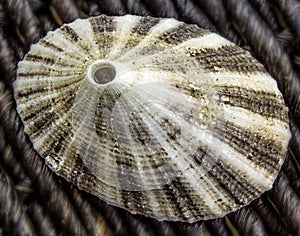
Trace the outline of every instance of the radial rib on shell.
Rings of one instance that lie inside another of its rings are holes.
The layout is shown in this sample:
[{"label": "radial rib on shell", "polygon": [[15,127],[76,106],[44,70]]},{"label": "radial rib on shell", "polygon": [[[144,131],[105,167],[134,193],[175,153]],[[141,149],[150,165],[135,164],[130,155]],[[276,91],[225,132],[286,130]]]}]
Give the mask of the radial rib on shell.
[{"label": "radial rib on shell", "polygon": [[49,33],[35,45],[19,64],[17,76],[14,86],[17,109],[25,125],[25,130],[37,151],[46,161],[50,168],[80,188],[89,192],[110,204],[126,209],[131,212],[159,219],[192,222],[198,220],[220,217],[249,203],[271,187],[283,162],[290,136],[287,109],[275,81],[249,53],[236,45],[213,33],[173,19],[162,19],[127,15],[122,17],[112,17],[102,16],[76,21]]}]

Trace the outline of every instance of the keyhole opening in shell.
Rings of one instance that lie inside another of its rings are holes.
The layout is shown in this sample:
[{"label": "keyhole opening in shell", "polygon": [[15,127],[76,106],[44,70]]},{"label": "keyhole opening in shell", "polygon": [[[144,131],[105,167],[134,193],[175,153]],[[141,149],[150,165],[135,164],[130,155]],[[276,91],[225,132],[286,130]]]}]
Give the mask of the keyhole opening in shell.
[{"label": "keyhole opening in shell", "polygon": [[94,70],[93,77],[94,81],[98,84],[106,84],[110,82],[114,79],[116,75],[116,71],[114,67],[110,64],[99,64]]}]

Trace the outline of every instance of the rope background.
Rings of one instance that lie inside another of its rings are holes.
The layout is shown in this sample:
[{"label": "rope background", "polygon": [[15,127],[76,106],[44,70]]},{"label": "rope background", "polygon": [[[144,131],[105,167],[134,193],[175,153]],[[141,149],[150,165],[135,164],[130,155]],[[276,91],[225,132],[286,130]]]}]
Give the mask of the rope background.
[{"label": "rope background", "polygon": [[[300,2],[296,0],[209,0],[94,0],[90,1],[78,0],[51,1],[33,0],[0,0],[0,235],[174,235],[300,235],[300,78]],[[290,126],[293,134],[286,160],[272,190],[268,191],[248,206],[221,219],[202,221],[191,224],[176,222],[161,222],[138,215],[132,215],[115,207],[109,206],[87,193],[80,191],[64,180],[51,172],[33,149],[31,144],[23,129],[23,125],[17,114],[13,97],[12,84],[15,78],[17,63],[29,49],[31,44],[35,43],[49,31],[58,28],[61,24],[70,22],[77,18],[85,18],[99,14],[116,15],[132,14],[139,15],[149,15],[161,17],[173,17],[219,33],[230,40],[249,50],[266,68],[276,80],[290,110]]]}]

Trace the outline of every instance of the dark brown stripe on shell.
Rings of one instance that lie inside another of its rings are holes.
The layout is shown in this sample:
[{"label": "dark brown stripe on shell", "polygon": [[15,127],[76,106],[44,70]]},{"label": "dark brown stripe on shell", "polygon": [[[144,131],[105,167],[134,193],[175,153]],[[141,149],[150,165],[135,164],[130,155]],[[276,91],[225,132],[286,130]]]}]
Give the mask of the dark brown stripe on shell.
[{"label": "dark brown stripe on shell", "polygon": [[[77,151],[78,151],[77,146],[75,147],[66,146],[70,152],[70,148],[73,150],[69,154],[67,159],[66,156],[61,156],[62,150],[61,148],[61,153],[57,155],[53,156],[49,156],[49,160],[56,166],[57,173],[64,176],[68,176],[73,183],[81,189],[88,191],[91,189],[101,188],[101,189],[105,190],[107,186],[102,180],[95,177],[87,167],[86,167]],[[73,136],[73,132],[69,134],[71,135],[66,138],[69,140],[71,140]],[[70,167],[70,169],[64,167],[65,165]],[[102,198],[105,192],[101,193]]]},{"label": "dark brown stripe on shell", "polygon": [[[229,105],[241,107],[263,116],[274,118],[278,119],[285,122],[288,122],[288,115],[287,110],[284,104],[278,99],[278,95],[264,92],[265,91],[257,91],[245,88],[233,86],[225,86],[216,88],[220,91],[218,93],[220,96],[220,101],[224,103]],[[225,101],[223,100],[225,96]]]},{"label": "dark brown stripe on shell", "polygon": [[[23,73],[21,72],[16,75],[20,78],[23,77],[27,77],[42,76],[49,77],[50,73],[51,70],[49,69],[46,70],[48,71],[44,71],[28,72]],[[46,69],[45,67],[44,70]]]},{"label": "dark brown stripe on shell", "polygon": [[[62,149],[66,148],[67,144],[66,143],[66,139],[67,141],[69,136],[70,137],[72,133],[72,132],[64,126],[60,126],[60,132],[57,132],[58,135],[55,137],[55,141],[52,145],[51,144],[52,148],[49,154],[50,156],[54,156],[59,154],[61,150]],[[57,126],[56,129],[58,128]]]},{"label": "dark brown stripe on shell", "polygon": [[[148,126],[144,121],[142,117],[141,117],[136,114],[142,113],[138,110],[134,111],[135,118],[131,119],[129,127],[132,134],[139,134],[133,137],[135,141],[143,146],[147,145],[156,149],[160,149],[161,145],[151,132]],[[167,134],[163,137],[167,143],[174,148],[177,144],[181,148],[181,144],[177,141],[181,135],[181,126],[177,123],[172,123],[168,117],[163,117],[155,116],[150,110],[148,111],[145,109],[142,114],[148,117],[145,119],[151,120],[151,122],[159,124],[161,129]],[[168,108],[169,110],[174,112],[177,107],[173,107],[174,111],[172,108]],[[158,133],[162,133],[159,130]]]},{"label": "dark brown stripe on shell", "polygon": [[[247,202],[259,193],[259,190],[255,189],[252,185],[247,183],[243,178],[243,177],[233,171],[231,167],[224,164],[221,160],[217,160],[214,156],[210,151],[203,147],[198,147],[191,155],[194,161],[197,165],[201,166],[210,177],[210,178],[215,180],[215,183],[217,183],[221,186],[216,185],[216,188],[220,189],[220,187],[226,191],[234,200],[238,204],[243,204]],[[215,203],[219,205],[223,208],[227,208],[226,204],[220,200]],[[243,195],[243,197],[240,196]]]},{"label": "dark brown stripe on shell", "polygon": [[[70,86],[76,85],[78,82],[80,83],[82,79],[81,77],[77,77],[77,79],[70,78],[70,81],[66,81],[65,80],[63,84],[61,80],[60,83],[55,83],[51,84],[51,86],[49,89],[49,85],[45,84],[44,86],[35,87],[31,87],[21,90],[17,92],[16,97],[17,97],[21,99],[29,97],[32,95],[38,95],[43,93],[52,91],[56,92],[66,88]],[[71,85],[70,82],[71,81],[72,81]],[[64,93],[66,92],[64,91],[63,91]],[[74,78],[76,78],[75,76]]]},{"label": "dark brown stripe on shell", "polygon": [[43,92],[48,91],[48,87],[46,86],[42,87],[31,87],[18,91],[15,96],[18,99],[24,99],[24,97],[28,97],[28,96],[36,94],[38,95]]},{"label": "dark brown stripe on shell", "polygon": [[54,98],[53,97],[54,101],[50,101],[54,104],[58,104],[61,102],[65,103],[64,104],[64,109],[62,110],[57,110],[62,114],[57,114],[54,112],[50,112],[46,113],[42,110],[40,110],[38,106],[33,112],[36,114],[31,118],[37,117],[35,118],[30,121],[34,122],[34,126],[29,126],[32,128],[32,132],[31,137],[33,137],[33,138],[37,135],[39,135],[38,131],[44,126],[48,126],[50,125],[49,121],[50,122],[54,121],[54,118],[58,120],[59,115],[63,115],[64,111],[68,111],[72,106],[74,102],[75,97],[67,95],[69,94],[65,92],[65,95],[58,98]]},{"label": "dark brown stripe on shell", "polygon": [[146,148],[148,146],[153,147],[160,146],[159,143],[157,143],[156,139],[151,132],[148,126],[143,119],[143,118],[138,115],[139,113],[139,111],[135,111],[129,118],[129,131],[131,132],[133,140],[138,143],[142,146]]},{"label": "dark brown stripe on shell", "polygon": [[111,118],[112,110],[120,96],[122,95],[121,92],[117,93],[115,92],[118,91],[113,89],[108,86],[103,91],[100,97],[99,98],[97,106],[95,112],[95,126],[97,135],[102,139],[102,138],[106,137],[108,132],[112,132],[111,129]]},{"label": "dark brown stripe on shell", "polygon": [[197,147],[197,149],[192,152],[191,157],[193,158],[194,162],[201,166],[204,159],[207,153],[207,150],[205,148],[201,147]]},{"label": "dark brown stripe on shell", "polygon": [[[131,153],[124,153],[126,154],[122,157],[124,158],[116,158],[116,162],[118,166],[117,170],[118,172],[118,181],[122,189],[122,199],[124,200],[124,204],[127,200],[132,202],[127,202],[128,204],[132,204],[134,205],[133,209],[135,209],[137,203],[138,204],[142,204],[142,202],[138,200],[141,199],[146,199],[144,195],[144,190],[143,192],[139,191],[142,187],[142,183],[140,174],[138,174],[138,167],[136,162],[136,158],[134,155],[133,157]],[[130,196],[126,195],[128,194],[132,194],[135,196],[134,198],[129,200]],[[123,194],[129,198],[125,199],[123,198]]]},{"label": "dark brown stripe on shell", "polygon": [[77,66],[77,67],[79,66],[75,64],[71,64],[64,60],[60,58],[52,58],[40,56],[38,55],[29,54],[26,56],[26,60],[29,61],[36,62],[40,62],[44,64],[52,65],[56,65],[66,67],[73,67]]},{"label": "dark brown stripe on shell", "polygon": [[37,62],[41,62],[52,65],[56,62],[54,58],[49,58],[38,55],[29,54],[27,55],[26,55],[25,59],[28,61]]},{"label": "dark brown stripe on shell", "polygon": [[157,18],[147,17],[143,18],[142,17],[138,23],[132,28],[131,32],[132,34],[136,34],[140,36],[145,36],[149,33],[150,29],[159,23],[161,19]]},{"label": "dark brown stripe on shell", "polygon": [[[122,190],[121,193],[123,204],[127,209],[129,209],[134,212],[140,212],[139,208],[140,209],[146,206],[142,203],[146,202],[148,203],[149,201],[147,195],[146,197],[146,192],[136,191],[132,191]],[[151,212],[151,209],[147,209],[150,210]]]},{"label": "dark brown stripe on shell", "polygon": [[243,73],[258,72],[265,72],[264,67],[260,64],[248,53],[244,50],[235,45],[226,45],[216,48],[208,48],[190,49],[186,49],[186,54],[196,59],[204,69],[210,72],[215,72],[221,70],[231,71]]},{"label": "dark brown stripe on shell", "polygon": [[213,163],[210,162],[215,158],[211,155],[207,153],[207,159],[211,159],[209,161],[203,162],[202,167],[206,169],[208,174],[210,175],[212,179],[215,179],[215,182],[219,184],[222,188],[224,190],[234,199],[236,204],[242,205],[247,203],[254,198],[259,195],[260,191],[253,186],[253,185],[246,182],[244,177],[234,172],[231,167],[226,165],[222,162],[217,160]]},{"label": "dark brown stripe on shell", "polygon": [[61,48],[53,43],[50,42],[45,39],[41,39],[41,41],[39,43],[43,46],[47,48],[49,48],[53,50],[54,51],[67,55],[72,58],[76,59],[80,61],[82,61],[82,58],[79,56],[74,54],[74,52],[69,52],[62,48]]},{"label": "dark brown stripe on shell", "polygon": [[[133,160],[136,157],[131,154],[132,153],[124,152],[120,152],[119,148],[118,150],[117,148],[115,154],[120,154],[119,157],[120,158],[116,158],[116,162],[119,168],[119,173],[122,173],[122,170],[126,170],[131,169],[137,170],[138,168],[136,164]],[[124,178],[124,176],[122,175],[119,176],[122,178]]]},{"label": "dark brown stripe on shell", "polygon": [[[173,204],[176,210],[175,215],[176,215],[180,214],[180,218],[185,219],[187,214],[190,218],[199,217],[203,217],[201,214],[206,211],[204,209],[206,205],[199,199],[197,199],[197,204],[195,203],[191,197],[192,192],[191,191],[193,188],[187,185],[189,185],[185,180],[185,182],[180,178],[178,177],[170,181],[170,184],[167,184],[162,187],[169,201],[168,204]],[[199,210],[198,205],[202,206]]]},{"label": "dark brown stripe on shell", "polygon": [[[153,123],[155,123],[159,124],[161,129],[165,132],[166,136],[163,137],[168,144],[169,145],[173,148],[184,148],[179,141],[182,132],[181,127],[179,123],[172,123],[172,121],[167,117],[162,116],[162,117],[152,115],[154,114],[149,110],[148,112],[144,111],[144,115],[147,115],[149,120],[150,118]],[[155,137],[152,137],[152,141],[153,147],[160,147],[161,145],[156,139]],[[175,113],[178,108],[178,107],[173,106],[175,107],[168,107],[169,111],[170,111]],[[178,110],[178,115],[183,118],[187,115],[183,113],[179,113],[182,112]]]},{"label": "dark brown stripe on shell", "polygon": [[82,44],[83,40],[71,27],[67,25],[63,25],[60,29],[61,29],[61,31],[65,37],[65,38],[69,39],[69,41],[73,44],[74,44],[78,47],[84,52],[88,55],[92,55],[92,53],[90,53],[91,46],[89,47],[88,48],[87,44]]},{"label": "dark brown stripe on shell", "polygon": [[65,37],[69,39],[72,41],[77,42],[78,40],[82,40],[79,36],[71,27],[67,25],[64,25],[60,28]]},{"label": "dark brown stripe on shell", "polygon": [[[170,44],[174,45],[175,46],[183,42],[192,38],[199,37],[206,34],[209,34],[209,32],[205,30],[201,29],[194,25],[186,25],[182,23],[179,24],[179,25],[166,31],[161,33],[161,35],[159,35],[157,39],[152,38],[152,40],[149,40],[148,44],[136,52],[135,53],[141,56],[143,55],[148,56],[155,55],[153,54],[159,53],[163,54],[162,52],[165,50],[167,51],[170,50],[169,45]],[[181,66],[181,60],[180,62],[179,66],[180,64]],[[166,65],[169,64],[168,62]]]},{"label": "dark brown stripe on shell", "polygon": [[[173,169],[175,173],[175,169],[172,165],[172,161],[170,157],[168,155],[166,151],[162,148],[156,152],[152,155],[145,155],[144,158],[145,161],[141,161],[143,167],[144,165],[144,170],[148,171],[150,170],[154,170],[156,174],[160,176],[164,176],[165,172],[166,166],[168,166],[168,170],[172,171]],[[163,168],[164,169],[162,173],[161,168]]]},{"label": "dark brown stripe on shell", "polygon": [[40,128],[41,130],[43,126],[49,127],[53,121],[54,123],[57,118],[58,120],[58,116],[52,111],[47,111],[37,110],[37,115],[35,115],[35,119],[30,121],[34,123],[34,125],[29,126],[30,128],[30,132],[31,138],[34,138],[36,133],[40,131]]},{"label": "dark brown stripe on shell", "polygon": [[180,137],[181,133],[181,126],[177,124],[174,124],[169,118],[165,117],[161,117],[157,122],[159,123],[163,130],[165,130],[166,133],[168,138],[167,140],[168,142],[177,140]]},{"label": "dark brown stripe on shell", "polygon": [[204,35],[209,33],[209,32],[202,29],[201,29],[195,25],[189,25],[181,23],[179,25],[171,29],[166,31],[161,35],[159,37],[160,40],[163,41],[168,44],[177,45],[192,38],[200,37]]},{"label": "dark brown stripe on shell", "polygon": [[124,52],[133,48],[139,44],[143,39],[144,41],[145,36],[147,36],[151,28],[160,22],[160,19],[148,17],[144,18],[141,18],[132,29],[131,29],[129,37],[128,35],[128,40],[122,50]]},{"label": "dark brown stripe on shell", "polygon": [[[165,177],[166,178],[173,176],[176,171],[175,167],[172,163],[171,159],[163,148],[159,149],[153,154],[148,154],[143,155],[135,156],[128,152],[122,152],[116,160],[118,167],[118,172],[119,180],[124,189],[132,188],[134,185],[138,186],[143,187],[139,179],[146,178],[156,178],[156,181],[165,181]],[[153,137],[149,137],[152,135],[144,121],[139,117],[141,119],[135,119],[131,121],[132,126],[131,134],[139,134],[137,135],[133,135],[133,139],[143,147],[150,142],[156,142]],[[139,171],[139,175],[130,173],[134,171]],[[152,190],[150,190],[155,194],[158,193]],[[151,114],[147,114],[153,118]],[[155,182],[153,186],[157,186]],[[159,146],[159,143],[154,145]],[[160,197],[162,195],[156,195]],[[144,133],[141,131],[143,129]],[[141,124],[143,127],[142,129]]]},{"label": "dark brown stripe on shell", "polygon": [[[130,169],[137,171],[138,169],[140,172],[140,174],[146,178],[151,178],[155,176],[158,181],[163,178],[168,177],[173,176],[176,171],[171,159],[163,149],[159,150],[154,154],[135,156],[128,152],[123,152],[118,149],[115,153],[120,155],[116,158],[116,162],[119,168],[119,175],[120,179],[126,179],[126,174],[124,175]],[[139,165],[133,160],[139,159]]]},{"label": "dark brown stripe on shell", "polygon": [[94,39],[100,50],[100,51],[104,53],[102,56],[105,57],[107,54],[110,48],[113,46],[114,42],[114,38],[112,32],[116,31],[116,23],[114,22],[114,18],[105,16],[102,15],[102,16],[91,18],[90,21],[94,35]]},{"label": "dark brown stripe on shell", "polygon": [[[97,179],[95,177],[85,165],[85,164],[78,153],[78,147],[72,147],[73,145],[72,144],[68,142],[68,144],[66,148],[69,152],[69,157],[64,160],[64,164],[68,163],[70,161],[69,166],[73,167],[77,167],[71,169],[70,173],[67,173],[70,177],[75,185],[79,186],[79,188],[84,188],[84,187],[88,189],[88,187],[95,188],[96,188],[96,186],[92,185],[96,185],[97,181],[99,184],[97,187],[102,186],[105,185],[102,181],[102,180]],[[58,155],[54,160],[59,160],[60,163],[62,161],[60,160],[62,156]],[[68,141],[69,140],[73,139],[73,133],[70,132],[71,135],[67,137],[69,137]],[[85,175],[85,178],[79,178],[79,176]],[[64,171],[63,167],[61,171]],[[86,186],[87,184],[91,186]],[[61,152],[63,151],[65,150],[61,150]]]},{"label": "dark brown stripe on shell", "polygon": [[58,52],[64,52],[64,49],[61,48],[50,42],[45,39],[41,39],[39,43],[40,44],[47,48],[49,48]]},{"label": "dark brown stripe on shell", "polygon": [[66,103],[64,108],[69,110],[72,105],[73,104],[69,103],[73,101],[71,99],[67,100],[64,100],[56,98],[52,98],[52,99],[46,102],[46,100],[43,104],[41,103],[40,102],[39,106],[33,106],[29,108],[27,108],[27,114],[22,116],[22,121],[25,122],[31,120],[33,121],[40,118],[43,113],[44,110],[51,110],[51,107],[53,107],[53,104],[57,104],[62,101]]},{"label": "dark brown stripe on shell", "polygon": [[281,152],[282,148],[280,143],[278,143],[274,140],[265,138],[257,133],[253,133],[250,131],[244,128],[227,121],[218,120],[215,125],[213,132],[215,136],[223,142],[229,145],[238,152],[245,156],[249,160],[262,168],[266,169],[272,173],[278,169],[279,165],[280,158],[283,154]]},{"label": "dark brown stripe on shell", "polygon": [[[40,116],[39,112],[42,111],[46,110],[50,110],[51,108],[51,103],[47,102],[49,103],[41,104],[38,105],[40,106],[32,106],[33,110],[31,109],[30,109],[30,114],[29,112],[25,114],[22,117],[22,121],[25,122],[31,120],[36,119],[36,116]],[[27,109],[28,111],[29,111],[29,109]]]},{"label": "dark brown stripe on shell", "polygon": [[[54,160],[60,160],[64,156],[60,156],[62,151],[69,147],[69,141],[73,136],[73,132],[70,132],[71,124],[67,123],[55,128],[60,130],[59,136],[48,136],[48,137],[43,144],[43,150],[44,157],[49,157]],[[75,156],[74,158],[70,159],[70,161],[71,161],[75,160]]]},{"label": "dark brown stripe on shell", "polygon": [[[69,72],[68,71],[56,70],[50,67],[48,68],[44,67],[43,70],[44,71],[24,72],[26,73],[21,72],[17,74],[18,78],[24,77],[28,78],[29,77],[43,77],[47,78],[52,77],[60,77],[69,76]],[[73,75],[78,74],[78,75],[82,74],[80,71],[80,73],[74,71]]]}]

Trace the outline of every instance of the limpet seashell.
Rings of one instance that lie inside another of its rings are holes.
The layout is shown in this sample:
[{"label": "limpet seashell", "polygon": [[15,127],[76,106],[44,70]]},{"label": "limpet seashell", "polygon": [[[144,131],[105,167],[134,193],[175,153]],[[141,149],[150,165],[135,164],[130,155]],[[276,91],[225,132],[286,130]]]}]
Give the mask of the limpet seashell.
[{"label": "limpet seashell", "polygon": [[283,162],[290,137],[288,121],[288,110],[274,80],[256,60],[246,51],[216,34],[176,20],[126,15],[122,17],[99,16],[87,19],[79,19],[48,34],[36,44],[31,47],[30,51],[18,65],[17,79],[14,84],[15,97],[18,111],[25,125],[25,130],[39,154],[45,159],[50,168],[80,188],[95,195],[109,204],[123,208],[129,211],[158,219],[191,222],[198,220],[220,217],[250,203],[271,187]]}]

